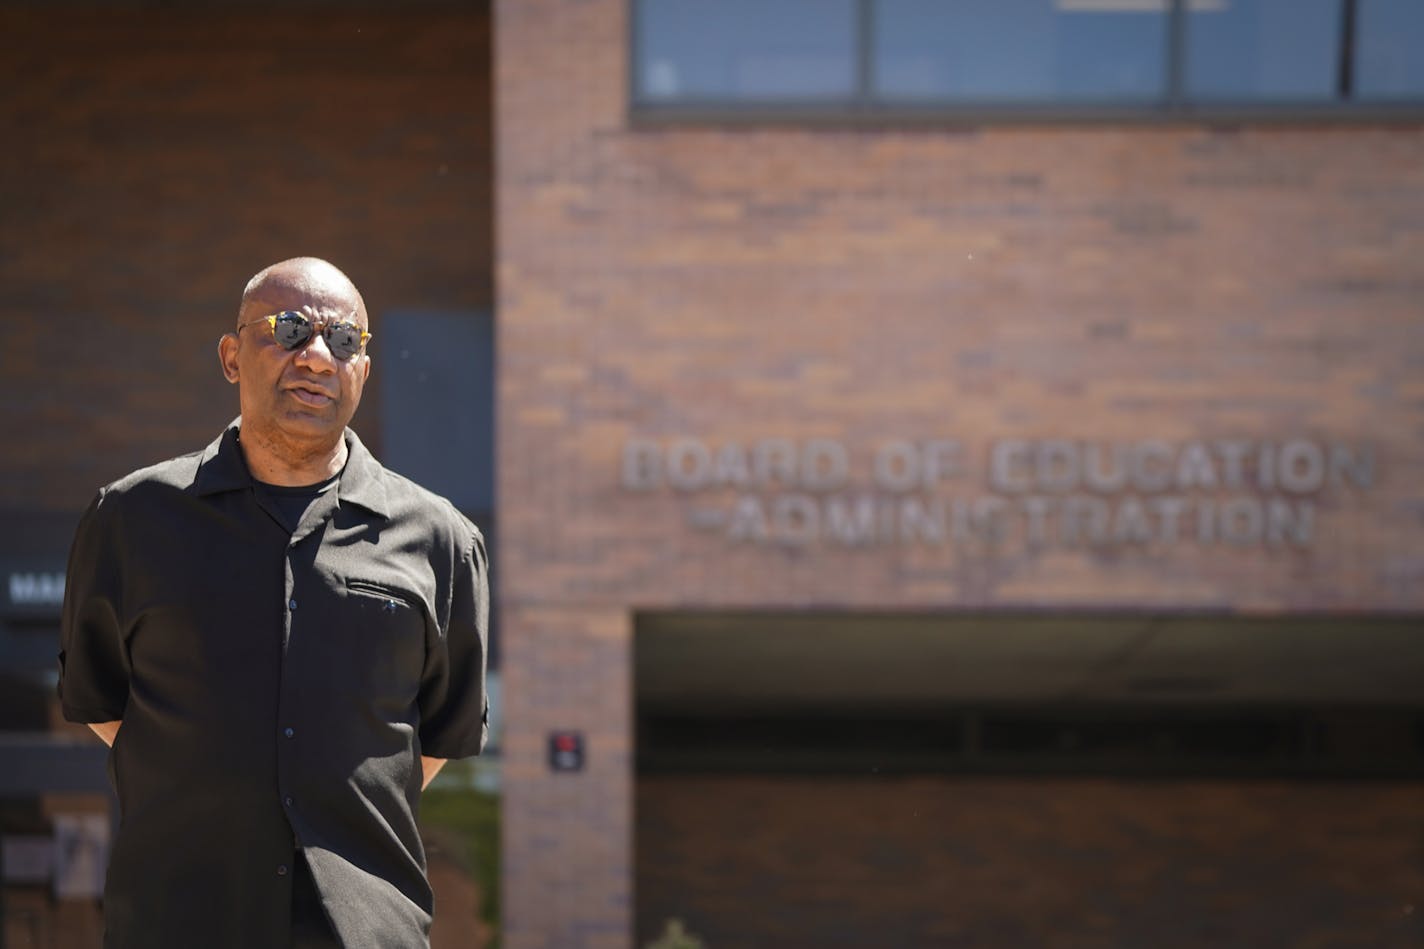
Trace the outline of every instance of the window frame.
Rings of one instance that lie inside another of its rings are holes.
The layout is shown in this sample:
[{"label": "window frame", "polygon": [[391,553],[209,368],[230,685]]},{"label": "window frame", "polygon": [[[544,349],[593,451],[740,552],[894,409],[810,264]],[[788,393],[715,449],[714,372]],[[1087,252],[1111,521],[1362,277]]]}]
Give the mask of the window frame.
[{"label": "window frame", "polygon": [[1417,99],[1361,100],[1353,98],[1359,0],[1340,0],[1341,30],[1336,62],[1335,97],[1328,101],[1293,101],[1247,98],[1191,100],[1184,94],[1187,32],[1188,0],[1166,0],[1165,96],[1142,102],[1101,103],[1052,101],[1013,103],[964,100],[912,101],[878,97],[871,88],[874,70],[874,0],[856,0],[855,93],[843,99],[747,101],[730,98],[687,98],[663,101],[642,97],[639,87],[642,52],[639,29],[645,0],[629,0],[626,28],[628,48],[627,95],[629,124],[635,126],[749,124],[936,126],[940,125],[1132,123],[1136,124],[1351,123],[1417,123],[1424,120],[1424,92]]}]

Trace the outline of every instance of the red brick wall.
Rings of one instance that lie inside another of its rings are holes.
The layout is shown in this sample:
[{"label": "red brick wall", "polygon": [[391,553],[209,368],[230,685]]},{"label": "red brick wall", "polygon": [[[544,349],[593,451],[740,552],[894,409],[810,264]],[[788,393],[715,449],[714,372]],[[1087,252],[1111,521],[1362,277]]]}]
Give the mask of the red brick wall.
[{"label": "red brick wall", "polygon": [[[949,609],[997,607],[1279,611],[1424,610],[1423,442],[1424,134],[1418,125],[858,127],[635,127],[627,114],[627,0],[506,0],[496,4],[500,580],[506,650],[506,938],[512,948],[624,945],[633,924],[628,689],[630,609],[792,608]],[[959,438],[980,467],[994,439],[1299,438],[1369,442],[1379,459],[1373,487],[1320,496],[1316,537],[1304,547],[1167,544],[1089,551],[1058,548],[990,556],[945,546],[742,545],[686,523],[695,500],[727,504],[727,493],[631,492],[619,485],[621,453],[631,438],[749,443],[767,437],[835,439],[862,459],[888,438]],[[549,775],[543,757],[551,728],[582,728],[589,735],[590,767],[582,775]]]},{"label": "red brick wall", "polygon": [[1424,868],[1417,847],[1424,834],[1419,785],[1393,783],[980,778],[641,777],[637,784],[638,946],[657,935],[669,918],[679,918],[710,947],[823,946],[1088,947],[1325,946],[1407,947],[1424,942]]},{"label": "red brick wall", "polygon": [[[631,939],[632,829],[633,806],[630,639],[632,629],[626,614],[587,607],[564,607],[504,606],[501,618],[505,652],[502,665],[505,727],[502,749],[502,869],[501,914],[503,946],[557,949],[624,949]],[[547,763],[547,731],[569,727],[585,733],[585,763],[583,771],[550,774]]]},{"label": "red brick wall", "polygon": [[[521,598],[736,606],[787,603],[905,605],[1098,604],[1257,609],[1421,609],[1424,572],[1419,498],[1421,401],[1424,138],[1416,128],[991,128],[967,131],[780,128],[627,129],[616,4],[579,3],[550,21],[581,24],[558,46],[564,26],[523,29],[524,13],[500,33],[519,53],[501,75],[501,364],[503,505],[509,594]],[[959,438],[981,484],[990,443],[1005,438],[1106,441],[1304,438],[1372,444],[1378,461],[1374,486],[1320,497],[1314,543],[1303,549],[1179,544],[1093,556],[1059,547],[989,559],[943,546],[781,548],[730,543],[723,533],[689,529],[688,512],[700,499],[726,510],[731,492],[625,491],[619,481],[623,447],[633,438],[668,443],[687,436],[715,446],[776,437],[835,439],[862,464],[887,439]],[[576,96],[540,98],[548,76],[524,78],[525,63],[559,59]]]},{"label": "red brick wall", "polygon": [[308,8],[109,5],[107,9],[30,5],[0,9],[0,273],[0,507],[79,510],[101,483],[142,465],[204,445],[236,411],[236,399],[217,371],[215,339],[231,326],[246,278],[267,263],[300,253],[328,257],[355,279],[373,312],[375,370],[356,427],[380,448],[375,404],[381,371],[380,317],[389,308],[475,308],[492,304],[492,173],[488,10],[478,3],[457,8]]}]

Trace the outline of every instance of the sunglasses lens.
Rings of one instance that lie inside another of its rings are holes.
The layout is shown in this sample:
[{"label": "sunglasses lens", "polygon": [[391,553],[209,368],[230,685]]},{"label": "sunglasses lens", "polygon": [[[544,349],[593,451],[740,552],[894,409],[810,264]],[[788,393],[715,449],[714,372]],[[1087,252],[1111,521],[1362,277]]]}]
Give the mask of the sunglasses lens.
[{"label": "sunglasses lens", "polygon": [[358,325],[348,322],[340,322],[327,325],[325,336],[329,349],[336,358],[343,360],[350,359],[361,350],[362,330]]},{"label": "sunglasses lens", "polygon": [[306,317],[296,311],[286,311],[277,316],[273,329],[275,341],[283,348],[289,350],[300,346],[310,338],[312,330],[311,324]]}]

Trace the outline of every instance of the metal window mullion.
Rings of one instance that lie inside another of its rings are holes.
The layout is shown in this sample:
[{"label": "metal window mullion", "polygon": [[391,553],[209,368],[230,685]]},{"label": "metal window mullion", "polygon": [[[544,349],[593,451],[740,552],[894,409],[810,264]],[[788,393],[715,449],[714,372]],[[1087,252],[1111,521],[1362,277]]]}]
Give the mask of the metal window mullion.
[{"label": "metal window mullion", "polygon": [[874,48],[874,19],[873,0],[856,0],[856,80],[855,103],[862,108],[868,108],[873,104],[874,98],[872,86]]},{"label": "metal window mullion", "polygon": [[1354,88],[1354,66],[1356,59],[1354,52],[1357,18],[1357,0],[1341,0],[1341,31],[1337,77],[1337,92],[1340,99],[1348,101],[1353,98]]},{"label": "metal window mullion", "polygon": [[643,15],[642,0],[631,0],[628,9],[628,19],[625,25],[627,32],[626,37],[628,54],[627,98],[631,110],[643,104],[643,92],[641,88],[641,45],[639,37]]},{"label": "metal window mullion", "polygon": [[1167,72],[1167,109],[1180,109],[1186,105],[1184,87],[1187,29],[1186,0],[1170,0],[1166,62]]}]

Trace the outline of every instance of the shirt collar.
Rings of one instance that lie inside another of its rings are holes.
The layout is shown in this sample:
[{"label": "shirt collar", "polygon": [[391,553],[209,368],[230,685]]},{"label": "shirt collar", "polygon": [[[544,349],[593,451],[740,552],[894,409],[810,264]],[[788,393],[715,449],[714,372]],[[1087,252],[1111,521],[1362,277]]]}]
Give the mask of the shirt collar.
[{"label": "shirt collar", "polygon": [[[221,435],[208,445],[202,453],[194,482],[194,490],[201,496],[248,487],[254,482],[238,444],[241,416],[231,422]],[[358,505],[383,518],[389,518],[389,506],[382,475],[383,469],[352,430],[348,428],[342,433],[349,453],[340,477],[337,489],[338,502],[347,501]]]},{"label": "shirt collar", "polygon": [[348,457],[337,489],[339,501],[349,501],[360,506],[385,519],[389,519],[390,513],[383,475],[384,470],[352,430],[348,428],[343,432],[348,451]]}]

